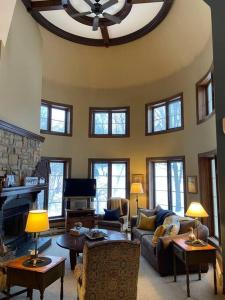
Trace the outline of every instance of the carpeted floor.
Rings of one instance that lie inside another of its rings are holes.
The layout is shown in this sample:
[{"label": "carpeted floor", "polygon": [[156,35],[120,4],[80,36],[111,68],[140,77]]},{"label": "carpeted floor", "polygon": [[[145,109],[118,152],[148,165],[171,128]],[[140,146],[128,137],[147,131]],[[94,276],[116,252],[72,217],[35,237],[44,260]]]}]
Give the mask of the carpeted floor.
[{"label": "carpeted floor", "polygon": [[[222,296],[220,290],[217,296],[213,294],[213,274],[212,269],[206,274],[202,275],[202,281],[197,281],[197,275],[191,275],[191,298],[186,297],[186,276],[178,276],[178,282],[174,284],[172,276],[166,277],[160,277],[151,267],[144,258],[140,258],[140,266],[138,286],[138,300],[182,300],[186,299],[195,300],[225,300],[225,296]],[[47,249],[45,253],[46,254],[58,256],[63,256],[67,257],[66,264],[66,271],[64,285],[64,300],[76,300],[76,283],[73,277],[73,273],[70,269],[69,262],[68,251],[57,246],[56,243],[56,237],[53,237],[52,246]],[[60,291],[60,282],[57,281],[45,290],[44,300],[56,300],[60,299],[59,295]],[[40,299],[38,291],[34,291],[34,300]],[[17,297],[14,299],[26,299],[25,294]],[[98,300],[104,300],[103,298]]]}]

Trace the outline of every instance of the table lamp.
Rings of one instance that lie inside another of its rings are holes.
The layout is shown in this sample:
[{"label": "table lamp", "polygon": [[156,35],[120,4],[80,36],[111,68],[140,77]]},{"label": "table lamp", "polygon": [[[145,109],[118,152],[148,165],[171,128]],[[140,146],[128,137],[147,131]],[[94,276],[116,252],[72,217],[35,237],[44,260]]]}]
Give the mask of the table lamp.
[{"label": "table lamp", "polygon": [[132,183],[131,186],[130,193],[132,194],[136,194],[137,212],[138,210],[138,194],[142,194],[144,193],[142,183]]},{"label": "table lamp", "polygon": [[24,262],[24,265],[28,267],[37,267],[46,265],[50,263],[52,260],[46,257],[38,257],[38,251],[37,247],[38,241],[38,235],[40,232],[44,232],[48,230],[49,228],[49,223],[48,214],[46,210],[31,210],[29,212],[26,224],[25,232],[30,233],[34,233],[35,243],[34,255],[29,259]]},{"label": "table lamp", "polygon": [[195,218],[195,226],[197,233],[197,238],[192,241],[186,241],[187,244],[194,246],[201,246],[206,245],[206,243],[198,238],[198,218],[203,218],[208,217],[208,215],[207,213],[201,204],[202,203],[196,202],[191,202],[191,203],[186,213],[186,216]]}]

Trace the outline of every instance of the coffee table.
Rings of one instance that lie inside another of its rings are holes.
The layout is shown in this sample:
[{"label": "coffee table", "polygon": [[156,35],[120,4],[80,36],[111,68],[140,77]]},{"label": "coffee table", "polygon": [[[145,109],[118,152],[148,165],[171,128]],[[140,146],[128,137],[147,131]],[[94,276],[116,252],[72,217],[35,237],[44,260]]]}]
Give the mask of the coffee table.
[{"label": "coffee table", "polygon": [[[83,248],[86,241],[91,242],[96,242],[97,240],[92,241],[89,239],[84,235],[78,236],[74,236],[68,233],[66,233],[58,238],[56,242],[58,246],[69,250],[71,270],[74,270],[76,263],[76,259],[79,254],[79,253],[83,253]],[[127,240],[128,238],[126,234],[124,233],[111,230],[97,228],[107,234],[107,236],[104,240]]]}]

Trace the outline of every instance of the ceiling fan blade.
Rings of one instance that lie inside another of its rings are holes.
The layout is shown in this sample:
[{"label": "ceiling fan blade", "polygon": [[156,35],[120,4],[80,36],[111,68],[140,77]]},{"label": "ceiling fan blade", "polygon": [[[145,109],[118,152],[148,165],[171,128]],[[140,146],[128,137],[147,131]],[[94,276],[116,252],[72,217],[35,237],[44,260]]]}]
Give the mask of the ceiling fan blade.
[{"label": "ceiling fan blade", "polygon": [[95,7],[93,3],[92,4],[91,0],[83,0],[93,9],[95,9]]},{"label": "ceiling fan blade", "polygon": [[87,11],[89,12],[84,12],[72,14],[71,17],[74,18],[88,15],[92,13],[91,11]]},{"label": "ceiling fan blade", "polygon": [[113,15],[106,13],[101,14],[103,15],[103,17],[117,24],[120,24],[122,20],[119,18]]},{"label": "ceiling fan blade", "polygon": [[118,3],[118,0],[110,0],[108,1],[101,6],[101,12],[102,12],[106,9],[112,6],[117,3]]},{"label": "ceiling fan blade", "polygon": [[99,18],[100,17],[96,16],[95,17],[93,20],[93,25],[92,29],[93,31],[97,31],[99,26]]}]

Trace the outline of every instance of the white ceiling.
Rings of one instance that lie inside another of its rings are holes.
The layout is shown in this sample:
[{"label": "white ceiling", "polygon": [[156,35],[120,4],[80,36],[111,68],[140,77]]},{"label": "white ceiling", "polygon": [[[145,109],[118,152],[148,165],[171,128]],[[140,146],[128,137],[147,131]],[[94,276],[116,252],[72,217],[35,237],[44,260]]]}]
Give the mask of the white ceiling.
[{"label": "white ceiling", "polygon": [[[128,35],[142,28],[153,20],[163,6],[163,2],[157,2],[153,3],[138,4],[133,5],[131,11],[128,15],[120,24],[116,24],[108,27],[109,34],[110,38],[116,38]],[[45,18],[51,23],[57,27],[69,33],[83,37],[87,38],[98,39],[102,39],[100,28],[96,31],[92,31],[92,27],[87,25],[82,24],[71,17],[63,10],[54,10],[52,11],[42,11],[41,14]],[[77,11],[81,12],[85,12],[90,10],[90,8],[84,1],[80,0],[71,0],[71,2]],[[111,14],[116,14],[124,5],[125,0],[119,0],[118,4],[114,5],[105,11]],[[101,4],[107,2],[107,0],[101,0]],[[95,17],[93,13],[90,17]]]}]

